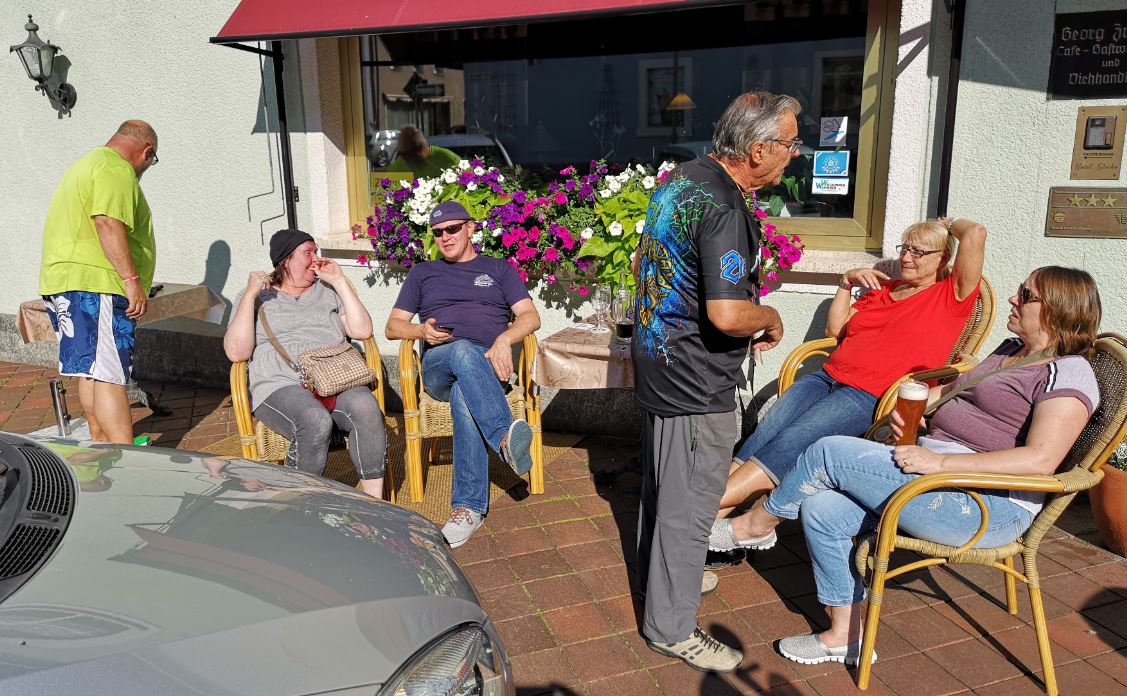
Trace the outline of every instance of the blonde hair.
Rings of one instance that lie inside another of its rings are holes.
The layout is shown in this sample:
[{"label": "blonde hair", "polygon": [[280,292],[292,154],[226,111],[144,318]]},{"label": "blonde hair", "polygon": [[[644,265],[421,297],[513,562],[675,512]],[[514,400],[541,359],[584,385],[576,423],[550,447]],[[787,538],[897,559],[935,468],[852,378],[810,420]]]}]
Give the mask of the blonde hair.
[{"label": "blonde hair", "polygon": [[925,220],[925,221],[913,224],[906,228],[902,236],[902,244],[916,246],[915,242],[927,250],[943,248],[943,256],[947,259],[940,265],[949,269],[957,247],[957,240],[947,229],[943,224],[935,220]]},{"label": "blonde hair", "polygon": [[1090,357],[1102,317],[1102,307],[1098,289],[1093,277],[1084,270],[1055,266],[1045,266],[1034,270],[1030,275],[1030,280],[1036,285],[1036,294],[1042,299],[1041,326],[1052,335],[1057,355],[1078,355]]}]

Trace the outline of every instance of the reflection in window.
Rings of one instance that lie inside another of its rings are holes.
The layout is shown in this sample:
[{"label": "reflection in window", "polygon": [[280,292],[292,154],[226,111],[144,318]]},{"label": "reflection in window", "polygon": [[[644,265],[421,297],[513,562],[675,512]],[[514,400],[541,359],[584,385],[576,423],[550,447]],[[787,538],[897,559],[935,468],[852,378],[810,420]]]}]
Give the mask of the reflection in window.
[{"label": "reflection in window", "polygon": [[[394,160],[397,131],[407,125],[418,126],[431,142],[466,158],[480,156],[491,164],[507,167],[512,177],[551,178],[568,164],[583,167],[592,159],[604,159],[613,166],[687,160],[708,153],[714,123],[735,95],[756,89],[792,94],[803,104],[798,136],[807,143],[785,173],[791,185],[775,188],[782,215],[853,217],[868,3],[864,0],[787,3],[769,0],[738,5],[564,22],[367,37],[361,41],[367,149],[371,173],[383,170]],[[819,148],[851,150],[849,194],[811,196],[812,155],[819,146],[820,118],[845,116],[848,126],[844,144]],[[671,37],[670,41],[654,43],[654,36]]]}]

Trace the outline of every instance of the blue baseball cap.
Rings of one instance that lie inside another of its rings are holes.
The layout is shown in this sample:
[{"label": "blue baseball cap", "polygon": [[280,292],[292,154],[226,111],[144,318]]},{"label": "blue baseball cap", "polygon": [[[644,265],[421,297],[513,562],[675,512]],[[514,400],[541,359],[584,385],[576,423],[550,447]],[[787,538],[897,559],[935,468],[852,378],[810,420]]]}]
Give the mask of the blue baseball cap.
[{"label": "blue baseball cap", "polygon": [[450,221],[465,221],[472,220],[472,218],[464,206],[456,201],[446,201],[436,206],[432,211],[429,218],[429,224],[433,227],[439,224]]}]

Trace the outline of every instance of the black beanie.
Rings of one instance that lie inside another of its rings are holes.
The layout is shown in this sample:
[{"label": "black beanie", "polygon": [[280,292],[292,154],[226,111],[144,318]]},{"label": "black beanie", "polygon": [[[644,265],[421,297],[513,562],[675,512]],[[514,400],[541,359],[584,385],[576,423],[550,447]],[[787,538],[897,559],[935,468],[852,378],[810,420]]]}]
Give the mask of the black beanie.
[{"label": "black beanie", "polygon": [[282,229],[275,233],[270,239],[270,257],[272,266],[276,267],[285,259],[299,246],[306,242],[311,242],[315,241],[312,236],[300,230],[294,229]]}]

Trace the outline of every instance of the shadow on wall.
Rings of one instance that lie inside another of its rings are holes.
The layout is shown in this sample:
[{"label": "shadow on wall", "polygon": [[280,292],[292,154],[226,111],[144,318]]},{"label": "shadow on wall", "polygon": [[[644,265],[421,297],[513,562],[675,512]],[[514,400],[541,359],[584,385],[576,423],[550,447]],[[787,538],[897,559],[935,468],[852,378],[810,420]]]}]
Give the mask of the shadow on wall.
[{"label": "shadow on wall", "polygon": [[230,247],[225,241],[217,240],[209,248],[205,268],[205,273],[202,283],[218,295],[224,304],[224,311],[220,325],[226,327],[228,323],[232,309],[232,301],[222,294],[228,279],[231,266],[231,252]]}]

